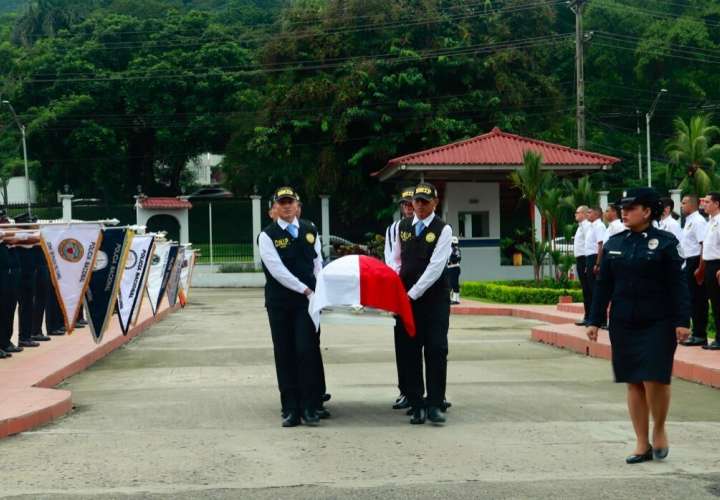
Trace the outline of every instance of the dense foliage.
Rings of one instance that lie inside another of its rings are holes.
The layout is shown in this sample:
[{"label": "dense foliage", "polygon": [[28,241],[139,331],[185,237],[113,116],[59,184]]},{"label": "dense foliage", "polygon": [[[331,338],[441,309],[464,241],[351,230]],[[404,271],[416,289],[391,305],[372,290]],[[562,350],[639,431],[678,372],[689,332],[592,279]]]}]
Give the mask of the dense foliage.
[{"label": "dense foliage", "polygon": [[[574,15],[560,0],[30,0],[0,20],[0,93],[11,101],[28,128],[33,174],[46,199],[68,183],[77,195],[126,202],[139,186],[149,194],[177,194],[192,187],[185,168],[187,161],[206,150],[227,155],[223,168],[228,187],[238,195],[269,194],[276,183],[294,183],[309,200],[321,193],[333,195],[334,212],[348,225],[376,221],[379,214],[387,216],[392,185],[381,185],[370,175],[392,157],[486,132],[496,125],[508,131],[575,146]],[[720,99],[720,3],[713,0],[634,0],[590,0],[585,15],[585,29],[592,33],[586,47],[588,149],[620,156],[624,161],[613,170],[593,175],[594,187],[615,189],[640,183],[636,154],[645,137],[636,135],[637,111],[646,112],[660,87],[668,89],[653,119],[652,134],[656,186],[675,187],[687,176],[689,167],[669,159],[684,157],[665,144],[674,132],[673,119],[712,111]],[[21,153],[17,131],[4,107],[0,115],[0,179],[17,172]],[[703,160],[703,172],[715,167]]]}]

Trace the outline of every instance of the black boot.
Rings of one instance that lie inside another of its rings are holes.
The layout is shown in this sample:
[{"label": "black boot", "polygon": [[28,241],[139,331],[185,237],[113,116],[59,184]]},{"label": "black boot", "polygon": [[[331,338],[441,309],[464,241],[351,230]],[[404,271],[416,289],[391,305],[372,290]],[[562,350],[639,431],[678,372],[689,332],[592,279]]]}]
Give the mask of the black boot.
[{"label": "black boot", "polygon": [[424,424],[426,420],[426,411],[424,407],[419,406],[413,408],[413,412],[410,421],[411,424],[416,425]]}]

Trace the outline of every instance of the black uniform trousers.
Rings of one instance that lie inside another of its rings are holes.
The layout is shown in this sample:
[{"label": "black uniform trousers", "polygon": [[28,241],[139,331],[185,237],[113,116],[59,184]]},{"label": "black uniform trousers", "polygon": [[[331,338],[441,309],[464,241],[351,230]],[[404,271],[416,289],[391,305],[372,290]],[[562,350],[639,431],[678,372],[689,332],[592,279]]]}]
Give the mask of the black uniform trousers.
[{"label": "black uniform trousers", "polygon": [[36,266],[33,313],[32,335],[43,335],[42,327],[48,300],[48,294],[52,286],[48,267],[42,250],[38,245],[32,248],[34,261]]},{"label": "black uniform trousers", "polygon": [[35,285],[37,270],[35,264],[35,259],[31,248],[16,247],[16,251],[20,267],[21,282],[18,294],[18,305],[19,341],[31,340],[33,333],[33,320],[34,298]]},{"label": "black uniform trousers", "polygon": [[586,283],[587,293],[584,287],[583,290],[583,299],[586,304],[587,317],[589,317],[594,291],[595,290],[596,276],[594,272],[594,267],[597,260],[597,254],[596,254],[586,256]]},{"label": "black uniform trousers", "polygon": [[[445,397],[447,374],[448,336],[450,308],[449,294],[445,290],[443,294],[436,293],[429,297],[422,297],[416,301],[412,301],[412,307],[416,330],[416,335],[413,339],[407,335],[403,327],[399,341],[401,379],[406,386],[404,392],[413,407],[424,406],[425,385],[427,386],[426,405],[439,407],[443,404]],[[425,383],[423,379],[423,358],[425,363]]]},{"label": "black uniform trousers", "polygon": [[273,343],[277,377],[283,411],[306,409],[317,409],[320,405],[323,392],[320,366],[321,362],[319,336],[308,313],[307,300],[304,305],[268,306],[267,309]]},{"label": "black uniform trousers", "polygon": [[576,259],[576,267],[578,280],[580,281],[581,287],[583,293],[584,315],[584,319],[586,322],[589,318],[592,301],[588,299],[592,296],[587,291],[587,281],[586,260],[586,256],[578,256]]},{"label": "black uniform trousers", "polygon": [[49,284],[47,296],[47,302],[45,318],[46,328],[47,332],[51,332],[60,330],[64,328],[64,321],[55,290],[51,283]]},{"label": "black uniform trousers", "polygon": [[404,372],[401,368],[401,349],[402,337],[407,335],[399,317],[396,317],[396,323],[394,329],[394,339],[395,355],[398,378],[398,387],[400,394],[406,395],[406,385],[404,381]]},{"label": "black uniform trousers", "polygon": [[709,261],[705,261],[705,267],[704,282],[714,317],[715,324],[717,332],[720,332],[720,286],[718,283],[717,272],[720,271],[720,260],[711,260]]},{"label": "black uniform trousers", "polygon": [[685,270],[691,303],[692,321],[692,333],[694,337],[705,339],[707,338],[708,308],[708,294],[705,284],[698,285],[694,273],[698,268],[700,260],[700,256],[686,258],[685,265]]},{"label": "black uniform trousers", "polygon": [[452,291],[458,294],[460,290],[459,287],[459,279],[461,270],[459,266],[453,267],[447,267],[447,274]]},{"label": "black uniform trousers", "polygon": [[13,333],[15,313],[17,305],[17,298],[20,279],[19,274],[19,269],[16,263],[14,249],[7,249],[11,256],[10,260],[0,267],[0,350],[9,346]]}]

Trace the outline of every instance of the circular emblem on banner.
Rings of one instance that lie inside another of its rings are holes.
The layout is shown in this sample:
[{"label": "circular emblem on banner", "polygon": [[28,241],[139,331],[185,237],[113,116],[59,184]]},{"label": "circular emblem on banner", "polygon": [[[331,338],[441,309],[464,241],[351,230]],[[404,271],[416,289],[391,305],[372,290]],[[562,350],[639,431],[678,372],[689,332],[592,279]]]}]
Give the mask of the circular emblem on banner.
[{"label": "circular emblem on banner", "polygon": [[315,238],[314,234],[310,233],[307,233],[306,236],[306,241],[307,239],[308,243],[313,244],[315,243]]},{"label": "circular emblem on banner", "polygon": [[654,250],[658,247],[659,243],[658,239],[653,238],[648,241],[648,247],[650,250]]},{"label": "circular emblem on banner", "polygon": [[130,249],[127,259],[125,269],[128,270],[132,269],[136,266],[137,262],[137,255],[135,251],[131,250]]},{"label": "circular emblem on banner", "polygon": [[428,232],[425,237],[426,242],[428,243],[432,243],[435,241],[436,237],[435,233],[431,232]]},{"label": "circular emblem on banner", "polygon": [[109,260],[106,252],[100,250],[97,254],[94,269],[94,271],[98,271],[102,270],[106,268]]},{"label": "circular emblem on banner", "polygon": [[69,238],[61,241],[58,247],[58,252],[61,258],[72,263],[76,263],[80,261],[84,254],[84,249],[81,243],[75,239]]},{"label": "circular emblem on banner", "polygon": [[153,255],[151,262],[151,265],[155,266],[160,264],[161,263],[161,259],[159,255]]}]

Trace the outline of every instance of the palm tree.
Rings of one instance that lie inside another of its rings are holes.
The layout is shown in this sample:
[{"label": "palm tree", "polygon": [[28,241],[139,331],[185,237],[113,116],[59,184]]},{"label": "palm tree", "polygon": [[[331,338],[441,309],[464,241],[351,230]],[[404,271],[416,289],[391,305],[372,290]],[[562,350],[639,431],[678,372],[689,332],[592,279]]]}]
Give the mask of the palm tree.
[{"label": "palm tree", "polygon": [[592,206],[597,204],[598,200],[598,195],[593,187],[589,177],[585,176],[577,180],[577,184],[573,184],[571,181],[566,179],[563,183],[564,188],[569,194],[564,200],[564,204],[573,210],[579,206],[583,205]]},{"label": "palm tree", "polygon": [[712,189],[714,175],[713,168],[717,162],[713,157],[720,154],[720,144],[710,145],[715,136],[720,136],[720,127],[711,125],[711,115],[702,114],[691,117],[688,123],[679,117],[674,119],[675,137],[667,141],[666,152],[669,156],[672,164],[684,170],[685,175],[678,188],[702,196]]},{"label": "palm tree", "polygon": [[[523,167],[510,173],[509,178],[513,187],[521,191],[522,197],[528,201],[531,226],[531,250],[534,256],[536,253],[535,224],[535,208],[538,198],[546,187],[550,184],[552,177],[550,172],[542,170],[542,155],[526,149],[523,155]],[[534,272],[536,280],[539,280],[539,269],[537,263],[533,261]]]},{"label": "palm tree", "polygon": [[563,190],[558,186],[553,186],[543,190],[537,200],[537,204],[541,212],[543,218],[549,226],[549,238],[553,239],[557,237],[558,227],[558,222],[566,208],[563,205]]}]

